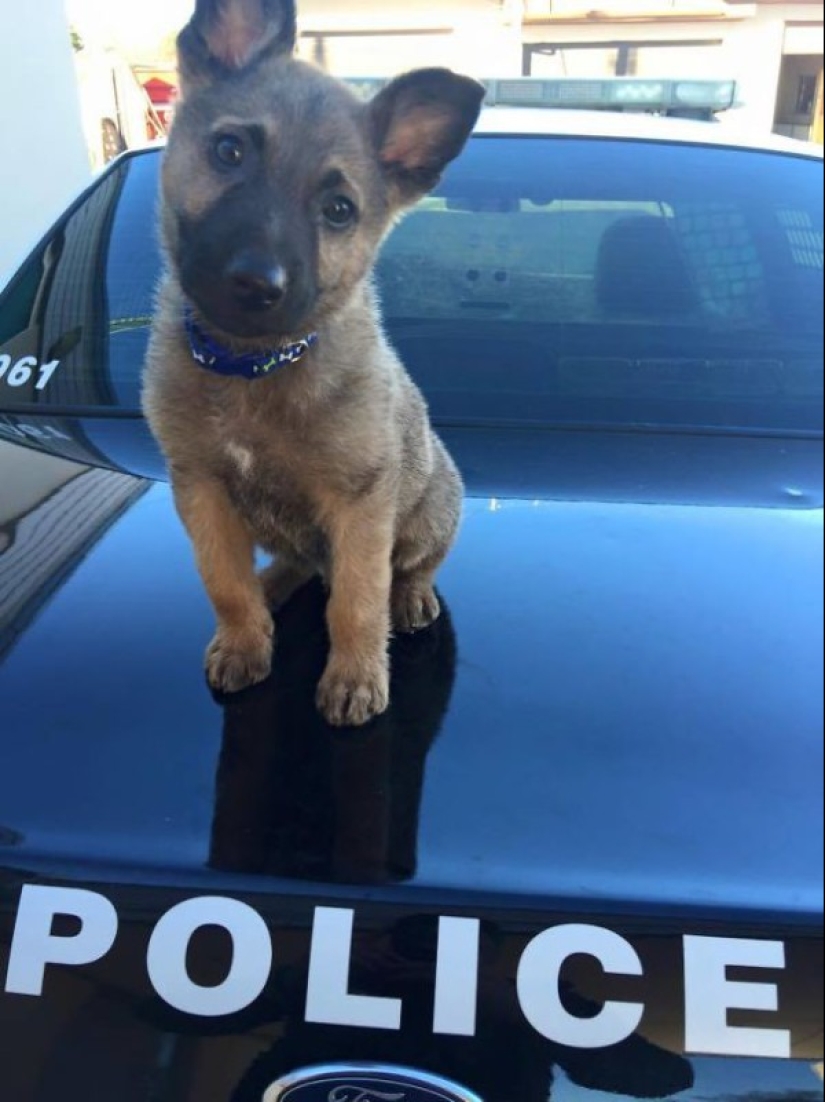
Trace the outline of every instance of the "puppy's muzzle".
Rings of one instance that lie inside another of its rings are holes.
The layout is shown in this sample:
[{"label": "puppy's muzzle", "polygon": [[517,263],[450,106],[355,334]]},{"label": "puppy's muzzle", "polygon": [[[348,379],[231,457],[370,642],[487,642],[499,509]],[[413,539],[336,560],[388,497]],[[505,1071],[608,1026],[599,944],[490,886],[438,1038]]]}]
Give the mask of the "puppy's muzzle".
[{"label": "puppy's muzzle", "polygon": [[286,295],[288,284],[288,276],[284,267],[266,258],[247,253],[242,253],[234,258],[227,267],[225,276],[228,292],[235,304],[243,310],[253,312],[263,312],[278,307]]}]

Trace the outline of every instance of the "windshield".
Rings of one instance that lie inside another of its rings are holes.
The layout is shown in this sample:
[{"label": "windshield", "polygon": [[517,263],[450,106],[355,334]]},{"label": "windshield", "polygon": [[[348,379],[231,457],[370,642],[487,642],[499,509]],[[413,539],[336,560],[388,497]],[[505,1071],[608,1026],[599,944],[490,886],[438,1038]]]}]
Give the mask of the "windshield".
[{"label": "windshield", "polygon": [[[435,190],[400,223],[385,245],[377,271],[387,330],[410,372],[425,392],[436,424],[503,423],[791,433],[821,432],[823,388],[823,239],[822,164],[810,158],[725,148],[607,139],[478,136]],[[0,411],[138,414],[140,375],[160,262],[155,231],[159,151],[126,157],[102,177],[29,259],[0,301]]]}]

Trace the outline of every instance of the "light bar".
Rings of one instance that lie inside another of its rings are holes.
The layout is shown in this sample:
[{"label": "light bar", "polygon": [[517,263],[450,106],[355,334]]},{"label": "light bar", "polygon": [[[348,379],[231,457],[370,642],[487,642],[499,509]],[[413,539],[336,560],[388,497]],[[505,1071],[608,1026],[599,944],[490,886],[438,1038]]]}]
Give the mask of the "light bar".
[{"label": "light bar", "polygon": [[[482,80],[488,92],[485,98],[486,106],[506,106],[650,112],[666,114],[713,113],[729,109],[736,105],[736,82],[729,80],[664,80],[623,77],[592,80],[563,78],[551,79],[525,77]],[[388,82],[385,78],[352,78],[346,82],[359,94],[368,99]]]}]

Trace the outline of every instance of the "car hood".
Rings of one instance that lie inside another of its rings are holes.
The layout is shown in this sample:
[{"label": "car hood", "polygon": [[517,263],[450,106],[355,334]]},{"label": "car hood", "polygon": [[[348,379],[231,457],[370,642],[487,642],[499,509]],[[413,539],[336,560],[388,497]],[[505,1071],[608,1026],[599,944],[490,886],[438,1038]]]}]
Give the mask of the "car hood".
[{"label": "car hood", "polygon": [[473,430],[444,433],[465,474],[468,490],[461,536],[438,579],[445,613],[432,629],[392,643],[392,704],[387,714],[359,732],[335,732],[314,711],[313,693],[326,653],[321,587],[303,589],[281,614],[274,674],[263,684],[235,696],[215,697],[205,684],[201,656],[212,631],[212,615],[166,483],[139,476],[162,471],[142,422],[66,424],[48,434],[44,424],[22,435],[40,449],[0,442],[0,662],[0,859],[6,867],[65,869],[84,864],[229,882],[233,876],[405,884],[404,891],[493,893],[641,909],[705,907],[811,916],[820,910],[822,742],[822,455],[818,442]]}]

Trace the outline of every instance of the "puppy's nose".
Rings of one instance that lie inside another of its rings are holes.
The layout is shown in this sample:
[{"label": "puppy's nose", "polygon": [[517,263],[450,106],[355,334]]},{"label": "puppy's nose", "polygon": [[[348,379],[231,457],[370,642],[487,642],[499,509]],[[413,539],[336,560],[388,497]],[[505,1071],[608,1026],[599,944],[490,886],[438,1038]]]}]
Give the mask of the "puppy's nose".
[{"label": "puppy's nose", "polygon": [[227,279],[233,295],[238,303],[244,308],[254,310],[265,310],[277,305],[284,296],[287,288],[287,274],[282,266],[264,259],[244,254],[235,258],[227,268]]}]

